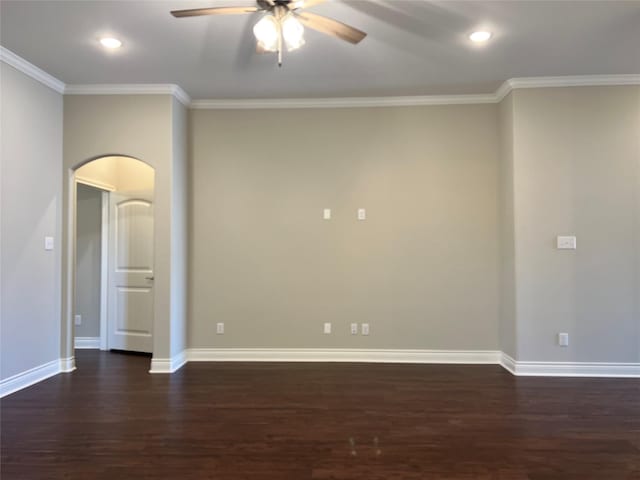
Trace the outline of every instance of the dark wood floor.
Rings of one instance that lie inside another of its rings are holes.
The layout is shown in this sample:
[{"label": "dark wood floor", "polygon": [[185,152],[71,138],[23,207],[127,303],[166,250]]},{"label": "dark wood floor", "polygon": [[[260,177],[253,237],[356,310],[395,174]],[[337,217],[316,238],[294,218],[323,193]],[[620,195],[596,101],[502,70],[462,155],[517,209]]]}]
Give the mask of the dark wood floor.
[{"label": "dark wood floor", "polygon": [[1,400],[1,479],[172,479],[261,480],[346,479],[386,480],[443,479],[616,480],[640,478],[640,382],[636,379],[583,379],[515,378],[497,366],[345,364],[189,364],[174,375],[148,375],[149,358],[93,351],[77,351],[77,372],[59,375]]}]

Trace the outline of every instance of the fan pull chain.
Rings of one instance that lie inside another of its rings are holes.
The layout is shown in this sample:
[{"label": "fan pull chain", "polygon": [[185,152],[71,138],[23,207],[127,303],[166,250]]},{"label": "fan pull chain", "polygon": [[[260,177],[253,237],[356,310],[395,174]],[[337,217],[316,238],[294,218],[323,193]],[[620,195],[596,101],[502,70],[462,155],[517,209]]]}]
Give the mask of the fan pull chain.
[{"label": "fan pull chain", "polygon": [[282,61],[283,33],[282,20],[283,14],[281,8],[276,8],[276,15],[278,26],[278,65],[281,69],[282,65]]}]

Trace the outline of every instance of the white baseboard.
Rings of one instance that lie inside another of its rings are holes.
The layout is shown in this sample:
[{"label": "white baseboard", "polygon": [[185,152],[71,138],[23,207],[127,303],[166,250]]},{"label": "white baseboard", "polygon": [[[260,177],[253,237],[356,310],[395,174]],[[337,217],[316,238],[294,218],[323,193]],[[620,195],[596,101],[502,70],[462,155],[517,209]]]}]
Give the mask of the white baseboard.
[{"label": "white baseboard", "polygon": [[519,376],[593,377],[606,377],[613,378],[617,377],[630,378],[640,378],[640,363],[605,363],[583,362],[547,362],[517,361],[503,352],[500,364],[513,374]]},{"label": "white baseboard", "polygon": [[74,345],[75,349],[100,349],[100,337],[75,337],[74,341]]},{"label": "white baseboard", "polygon": [[463,364],[499,364],[501,352],[497,351],[485,351],[413,350],[365,349],[270,349],[262,348],[250,349],[228,348],[195,348],[187,350],[186,356],[188,361],[235,361],[258,362],[353,362],[376,363],[428,363]]},{"label": "white baseboard", "polygon": [[511,374],[516,375],[516,363],[514,359],[509,355],[503,352],[501,352],[501,354],[500,365],[505,369],[511,373]]},{"label": "white baseboard", "polygon": [[150,372],[154,374],[165,373],[173,373],[188,362],[352,362],[375,363],[428,363],[455,364],[499,364],[501,352],[497,351],[462,351],[428,350],[397,350],[375,349],[281,349],[259,348],[248,349],[234,348],[197,348],[185,350],[171,358],[152,358]]},{"label": "white baseboard", "polygon": [[74,357],[63,359],[57,359],[17,374],[0,381],[0,398],[35,384],[62,372],[70,372],[75,370],[75,361]]},{"label": "white baseboard", "polygon": [[455,364],[498,364],[514,375],[521,376],[548,376],[571,377],[575,376],[592,377],[640,377],[640,363],[531,362],[517,361],[504,352],[497,351],[425,350],[352,349],[273,349],[207,348],[186,349],[186,362],[232,362],[236,361],[253,362],[349,362],[382,363]]},{"label": "white baseboard", "polygon": [[73,371],[76,370],[75,358],[74,356],[66,358],[62,358],[59,360],[60,364],[60,372],[64,373],[68,373]]},{"label": "white baseboard", "polygon": [[149,373],[154,374],[162,374],[173,373],[187,363],[187,356],[186,351],[183,351],[170,358],[152,358]]},{"label": "white baseboard", "polygon": [[[183,351],[170,358],[152,358],[149,374],[173,373],[189,362],[347,362],[380,363],[453,364],[498,364],[516,376],[594,377],[615,377],[640,378],[640,363],[549,362],[517,361],[507,354],[499,351],[421,350],[355,349],[277,349],[196,348]],[[37,383],[59,373],[72,371],[76,369],[74,356],[55,360],[12,376],[0,381],[0,398]]]}]

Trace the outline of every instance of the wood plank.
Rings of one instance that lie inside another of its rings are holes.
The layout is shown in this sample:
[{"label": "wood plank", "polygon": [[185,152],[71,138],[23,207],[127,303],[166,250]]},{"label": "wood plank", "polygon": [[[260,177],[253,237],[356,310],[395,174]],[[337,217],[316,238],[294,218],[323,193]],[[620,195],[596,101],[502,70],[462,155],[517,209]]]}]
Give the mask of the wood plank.
[{"label": "wood plank", "polygon": [[364,364],[190,363],[173,375],[148,375],[149,357],[92,351],[77,351],[77,372],[59,375],[1,400],[1,479],[80,479],[149,478],[239,480],[364,479],[368,480],[469,479],[543,480],[636,479],[640,473],[640,382],[636,379],[516,378],[498,366]]}]

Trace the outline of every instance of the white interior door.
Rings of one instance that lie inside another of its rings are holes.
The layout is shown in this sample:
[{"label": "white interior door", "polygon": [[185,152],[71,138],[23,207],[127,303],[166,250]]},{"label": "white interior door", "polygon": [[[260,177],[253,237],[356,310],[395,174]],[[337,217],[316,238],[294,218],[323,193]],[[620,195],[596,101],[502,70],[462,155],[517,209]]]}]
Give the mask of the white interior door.
[{"label": "white interior door", "polygon": [[112,191],[110,195],[109,283],[108,300],[108,314],[109,348],[114,349],[144,352],[152,352],[153,301],[154,295],[153,281],[154,275],[153,261],[154,231],[153,203],[151,193],[131,195]]}]

